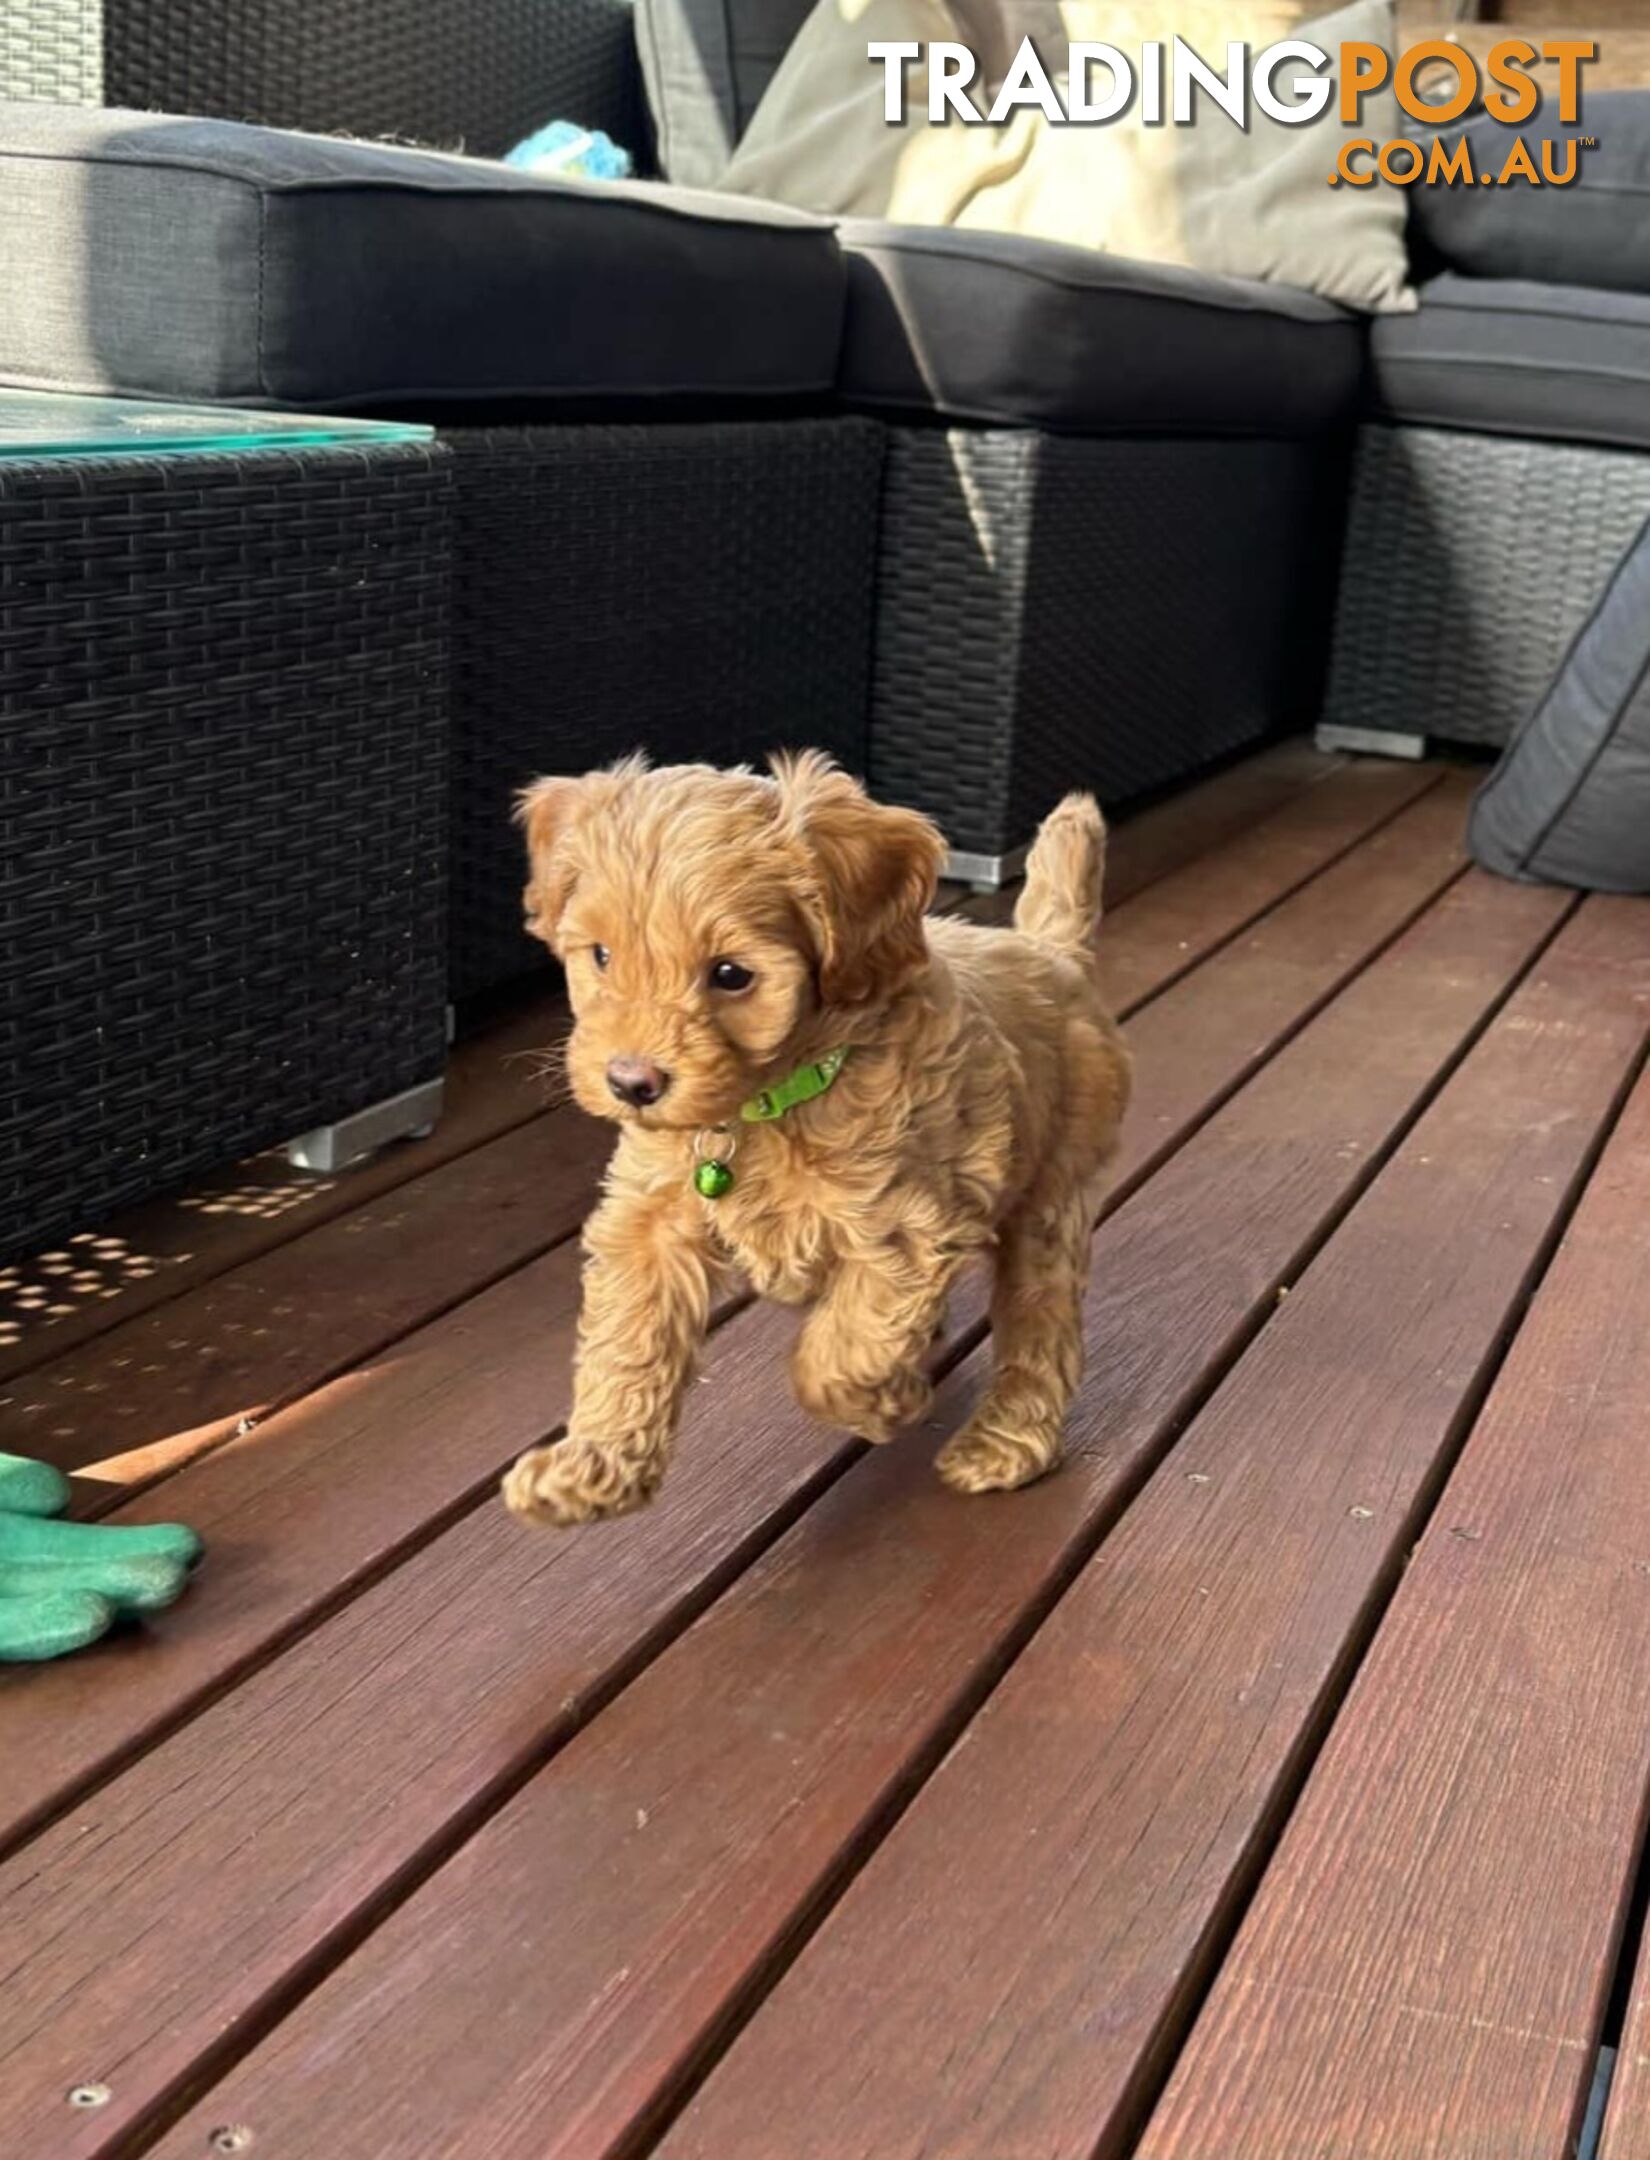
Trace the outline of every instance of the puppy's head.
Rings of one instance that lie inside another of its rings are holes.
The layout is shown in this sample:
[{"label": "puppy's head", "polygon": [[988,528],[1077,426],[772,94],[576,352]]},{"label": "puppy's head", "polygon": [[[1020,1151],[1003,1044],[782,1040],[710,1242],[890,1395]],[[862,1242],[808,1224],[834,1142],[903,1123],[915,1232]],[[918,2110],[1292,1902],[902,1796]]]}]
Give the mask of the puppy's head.
[{"label": "puppy's head", "polygon": [[862,1020],[906,985],[927,961],[922,921],[944,854],[939,834],[915,812],[878,806],[823,756],[775,759],[772,778],[695,766],[649,770],[640,758],[581,778],[544,778],[525,790],[518,810],[528,841],[527,926],[564,961],[575,1020],[567,1060],[574,1095],[592,1113],[650,1127],[694,1129],[727,1121],[748,1096],[829,1045],[833,1021]]}]

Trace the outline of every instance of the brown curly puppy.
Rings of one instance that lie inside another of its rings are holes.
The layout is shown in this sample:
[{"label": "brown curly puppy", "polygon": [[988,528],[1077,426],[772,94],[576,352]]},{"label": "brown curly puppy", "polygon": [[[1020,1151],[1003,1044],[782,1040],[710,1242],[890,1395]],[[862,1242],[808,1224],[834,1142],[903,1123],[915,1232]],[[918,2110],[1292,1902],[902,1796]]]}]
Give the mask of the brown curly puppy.
[{"label": "brown curly puppy", "polygon": [[531,1520],[565,1525],[632,1510],[651,1498],[662,1476],[719,1277],[738,1269],[762,1295],[810,1307],[791,1360],[796,1395],[808,1412],[878,1442],[922,1413],[930,1396],[924,1361],[955,1277],[973,1254],[992,1254],[994,1378],[974,1417],[939,1452],[939,1474],[963,1493],[1021,1485],[1052,1468],[1081,1365],[1080,1305],[1100,1171],[1113,1152],[1129,1089],[1129,1060],[1094,980],[1105,827],[1091,798],[1069,797],[1038,833],[1011,931],[925,915],[944,855],[939,832],[916,812],[878,805],[822,755],[775,760],[772,778],[695,766],[650,771],[640,759],[586,777],[542,779],[521,800],[531,862],[527,922],[565,961],[575,1022],[567,1059],[577,1101],[622,1127],[600,1204],[585,1227],[587,1261],[572,1413],[564,1440],[523,1454],[503,1484],[509,1506]]}]

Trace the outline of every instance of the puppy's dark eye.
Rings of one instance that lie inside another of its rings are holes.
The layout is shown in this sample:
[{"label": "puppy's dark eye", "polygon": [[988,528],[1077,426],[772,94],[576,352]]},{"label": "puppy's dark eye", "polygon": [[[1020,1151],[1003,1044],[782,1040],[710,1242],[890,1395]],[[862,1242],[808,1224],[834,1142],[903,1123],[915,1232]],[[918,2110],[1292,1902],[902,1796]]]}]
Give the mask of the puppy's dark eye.
[{"label": "puppy's dark eye", "polygon": [[596,943],[591,947],[591,956],[595,966],[600,972],[607,968],[610,956],[608,948],[604,944]]},{"label": "puppy's dark eye", "polygon": [[751,970],[732,960],[722,959],[713,962],[708,973],[709,984],[713,989],[726,992],[737,992],[748,988],[755,979]]}]

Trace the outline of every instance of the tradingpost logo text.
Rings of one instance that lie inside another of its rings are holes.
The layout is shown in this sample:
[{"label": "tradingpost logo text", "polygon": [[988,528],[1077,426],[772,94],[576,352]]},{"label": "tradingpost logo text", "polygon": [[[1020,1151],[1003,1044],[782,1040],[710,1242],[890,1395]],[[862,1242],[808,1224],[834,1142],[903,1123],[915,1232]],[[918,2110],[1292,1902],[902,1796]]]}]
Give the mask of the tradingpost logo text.
[{"label": "tradingpost logo text", "polygon": [[[1104,125],[1136,111],[1142,124],[1188,126],[1199,116],[1198,96],[1244,130],[1255,110],[1281,125],[1307,125],[1321,118],[1334,100],[1343,130],[1361,126],[1369,98],[1389,85],[1403,114],[1428,130],[1447,126],[1472,111],[1510,127],[1523,127],[1540,115],[1545,94],[1534,70],[1544,67],[1555,74],[1559,122],[1571,127],[1581,118],[1582,70],[1597,57],[1592,40],[1564,38],[1499,40],[1480,61],[1446,38],[1421,41],[1393,53],[1374,43],[1344,42],[1335,54],[1304,39],[1281,40],[1254,53],[1240,40],[1226,44],[1224,72],[1179,38],[1144,43],[1134,55],[1099,40],[1070,43],[1063,69],[1050,69],[1027,36],[988,101],[973,92],[980,68],[970,47],[949,41],[869,41],[866,56],[884,68],[884,118],[894,126],[907,120],[907,70],[926,62],[926,115],[930,124],[1001,125],[1022,108],[1037,108],[1052,125]],[[1447,148],[1440,139],[1343,135],[1327,178],[1330,185],[1507,184],[1567,185],[1577,177],[1580,149],[1592,147],[1591,137],[1528,142],[1520,135],[1478,164],[1466,138]]]}]

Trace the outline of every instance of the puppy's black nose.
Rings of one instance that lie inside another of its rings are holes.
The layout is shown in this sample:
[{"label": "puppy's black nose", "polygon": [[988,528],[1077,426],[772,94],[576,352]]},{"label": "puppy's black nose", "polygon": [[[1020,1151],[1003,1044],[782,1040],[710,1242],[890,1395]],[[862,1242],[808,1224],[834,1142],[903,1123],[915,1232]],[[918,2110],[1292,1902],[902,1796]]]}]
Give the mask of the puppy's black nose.
[{"label": "puppy's black nose", "polygon": [[670,1084],[670,1074],[650,1060],[632,1056],[622,1056],[611,1059],[606,1070],[607,1081],[611,1092],[620,1100],[638,1108],[653,1104],[663,1096]]}]

